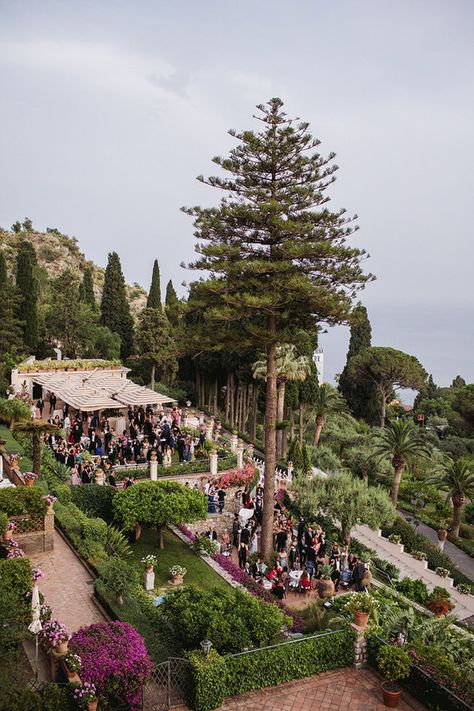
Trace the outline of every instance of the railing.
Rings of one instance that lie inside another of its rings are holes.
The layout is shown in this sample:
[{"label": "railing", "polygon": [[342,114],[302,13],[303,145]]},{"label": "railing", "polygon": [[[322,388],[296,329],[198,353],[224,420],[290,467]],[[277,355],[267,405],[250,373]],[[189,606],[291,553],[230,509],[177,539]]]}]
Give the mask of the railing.
[{"label": "railing", "polygon": [[8,518],[16,525],[15,533],[19,534],[35,532],[44,530],[44,517],[42,516],[20,515],[22,516],[12,516]]}]

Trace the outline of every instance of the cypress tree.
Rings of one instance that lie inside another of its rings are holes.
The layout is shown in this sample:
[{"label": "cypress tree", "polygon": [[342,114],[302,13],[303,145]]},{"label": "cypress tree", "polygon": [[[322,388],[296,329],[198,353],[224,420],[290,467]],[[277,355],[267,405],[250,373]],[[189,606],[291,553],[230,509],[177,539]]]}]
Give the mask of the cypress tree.
[{"label": "cypress tree", "polygon": [[125,282],[119,257],[116,251],[108,254],[108,261],[105,273],[104,284],[101,303],[101,322],[111,330],[119,335],[121,339],[121,357],[124,359],[130,356],[133,351],[133,320],[131,315],[129,303],[126,295]]},{"label": "cypress tree", "polygon": [[171,279],[167,284],[166,290],[165,301],[166,306],[174,306],[179,301]]},{"label": "cypress tree", "polygon": [[88,304],[95,311],[97,307],[94,291],[92,271],[91,267],[86,266],[83,274],[83,279],[80,285],[79,290],[80,300],[84,303]]},{"label": "cypress tree", "polygon": [[192,301],[190,296],[188,307],[202,314],[202,327],[189,335],[205,349],[234,348],[240,350],[253,347],[265,348],[267,364],[265,419],[265,475],[263,516],[261,545],[264,559],[270,560],[273,550],[272,546],[276,448],[277,394],[276,344],[296,343],[299,329],[315,334],[321,321],[333,324],[347,321],[355,294],[371,276],[364,276],[360,263],[364,252],[345,244],[353,229],[350,224],[354,218],[344,216],[344,209],[333,212],[328,209],[325,191],[335,178],[334,153],[325,158],[316,151],[319,142],[310,135],[307,123],[289,119],[283,110],[283,101],[276,98],[259,107],[262,131],[229,132],[239,142],[227,158],[216,157],[212,160],[227,174],[222,177],[198,178],[203,182],[224,192],[218,207],[204,208],[196,207],[184,210],[194,218],[198,258],[190,268],[210,272],[209,280],[197,282]]},{"label": "cypress tree", "polygon": [[147,308],[152,308],[161,309],[161,295],[160,276],[160,272],[158,260],[155,260],[153,266],[152,279],[149,293],[147,301]]},{"label": "cypress tree", "polygon": [[33,245],[26,240],[22,240],[19,245],[17,256],[16,284],[20,297],[19,310],[16,317],[24,323],[23,332],[23,341],[28,348],[35,352],[38,344],[39,336],[38,311],[38,284],[35,272],[36,263],[36,254]]},{"label": "cypress tree", "polygon": [[349,376],[349,365],[351,360],[371,345],[371,325],[368,316],[366,307],[359,303],[354,309],[352,313],[349,345],[346,360],[346,364],[339,378],[339,389],[346,401],[354,417],[372,420],[374,414],[377,410],[377,397],[374,386],[368,385],[362,385],[353,381]]},{"label": "cypress tree", "polygon": [[12,351],[21,352],[24,350],[23,336],[23,323],[19,320],[17,315],[20,309],[20,302],[18,291],[8,277],[6,258],[4,252],[0,250],[0,356]]}]

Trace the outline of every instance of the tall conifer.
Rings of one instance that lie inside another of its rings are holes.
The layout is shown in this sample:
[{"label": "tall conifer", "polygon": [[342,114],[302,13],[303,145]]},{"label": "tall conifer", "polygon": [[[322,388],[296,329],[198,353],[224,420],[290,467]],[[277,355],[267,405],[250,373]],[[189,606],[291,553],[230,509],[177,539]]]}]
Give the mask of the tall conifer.
[{"label": "tall conifer", "polygon": [[158,260],[155,260],[153,266],[152,279],[147,301],[147,308],[152,308],[161,309],[161,297],[160,274],[160,270]]},{"label": "tall conifer", "polygon": [[133,351],[133,320],[131,315],[129,303],[126,295],[125,282],[119,257],[116,251],[108,254],[108,261],[105,273],[104,284],[101,303],[101,319],[102,323],[120,336],[121,340],[121,358],[127,358]]},{"label": "tall conifer", "polygon": [[39,336],[38,311],[38,294],[39,292],[37,278],[35,273],[36,259],[36,254],[33,245],[28,241],[22,240],[19,245],[16,263],[16,286],[18,290],[20,298],[20,304],[17,316],[24,324],[23,331],[23,340],[26,346],[33,352],[35,352],[38,344]]},{"label": "tall conifer", "polygon": [[90,266],[86,266],[83,273],[83,279],[80,285],[79,290],[80,300],[84,303],[88,304],[95,311],[97,307],[95,298],[93,281],[92,270]]},{"label": "tall conifer", "polygon": [[20,309],[20,300],[17,289],[8,277],[7,266],[4,252],[0,250],[0,357],[9,352],[15,351],[20,353],[24,350],[23,335],[23,324],[19,319],[17,315]]},{"label": "tall conifer", "polygon": [[276,353],[277,343],[297,343],[297,330],[302,329],[314,334],[321,320],[331,324],[347,321],[353,298],[369,277],[363,274],[360,263],[363,252],[345,244],[353,229],[343,210],[330,212],[324,190],[334,181],[333,153],[325,159],[315,150],[320,142],[311,137],[308,123],[290,120],[283,110],[283,102],[276,98],[258,107],[263,128],[261,133],[229,131],[238,142],[228,158],[215,157],[214,162],[228,175],[199,180],[222,190],[224,195],[219,206],[205,209],[198,207],[185,210],[195,218],[195,233],[199,241],[196,249],[200,257],[190,267],[211,272],[208,281],[197,282],[189,307],[202,315],[202,327],[198,328],[194,337],[202,349],[263,347],[266,351],[267,367],[265,425],[265,475],[263,519],[261,544],[264,558],[271,559],[274,509],[277,386]]},{"label": "tall conifer", "polygon": [[362,385],[352,380],[349,376],[349,365],[351,360],[371,345],[371,325],[368,316],[366,307],[359,303],[354,309],[352,314],[349,345],[346,360],[346,364],[340,376],[339,383],[339,389],[348,404],[353,415],[357,418],[364,418],[371,422],[377,410],[377,395],[374,387],[366,384]]}]

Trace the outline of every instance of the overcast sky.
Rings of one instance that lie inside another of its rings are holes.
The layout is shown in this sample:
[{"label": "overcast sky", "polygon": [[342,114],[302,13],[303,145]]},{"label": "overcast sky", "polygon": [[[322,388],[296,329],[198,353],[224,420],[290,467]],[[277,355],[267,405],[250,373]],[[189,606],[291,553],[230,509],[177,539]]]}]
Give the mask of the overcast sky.
[{"label": "overcast sky", "polygon": [[[193,277],[178,266],[193,257],[194,240],[191,219],[179,211],[180,206],[216,202],[215,191],[195,181],[197,174],[212,174],[211,156],[226,153],[233,143],[226,129],[255,127],[254,106],[276,95],[284,99],[288,113],[309,121],[324,153],[335,150],[340,171],[331,192],[333,209],[343,206],[360,216],[356,242],[372,255],[368,265],[378,279],[362,295],[372,322],[374,344],[394,346],[417,356],[439,384],[448,384],[457,373],[474,381],[473,273],[472,222],[474,171],[474,3],[470,0],[238,0],[98,0],[0,0],[0,92],[2,127],[0,134],[0,224],[8,228],[16,219],[29,216],[38,228],[55,227],[76,238],[88,257],[105,266],[109,250],[119,251],[127,280],[149,286],[153,258],[160,260],[163,285],[171,277],[183,295],[182,281]],[[349,330],[339,326],[320,339],[326,355],[326,380],[344,366]]]}]

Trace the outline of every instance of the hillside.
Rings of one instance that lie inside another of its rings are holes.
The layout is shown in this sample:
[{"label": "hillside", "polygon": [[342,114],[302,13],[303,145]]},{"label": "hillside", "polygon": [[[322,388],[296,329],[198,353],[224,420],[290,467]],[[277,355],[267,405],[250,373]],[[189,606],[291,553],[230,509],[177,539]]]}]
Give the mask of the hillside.
[{"label": "hillside", "polygon": [[[56,278],[68,267],[81,280],[85,266],[91,267],[93,275],[94,289],[97,300],[100,301],[103,286],[105,269],[97,265],[86,257],[79,249],[77,239],[63,234],[57,231],[42,232],[22,230],[18,233],[0,228],[0,248],[4,250],[10,271],[14,268],[16,252],[20,240],[25,239],[32,243],[36,251],[38,262],[41,268],[45,270],[50,278]],[[147,293],[139,284],[127,285],[127,290],[132,312],[135,316],[146,304]]]}]

